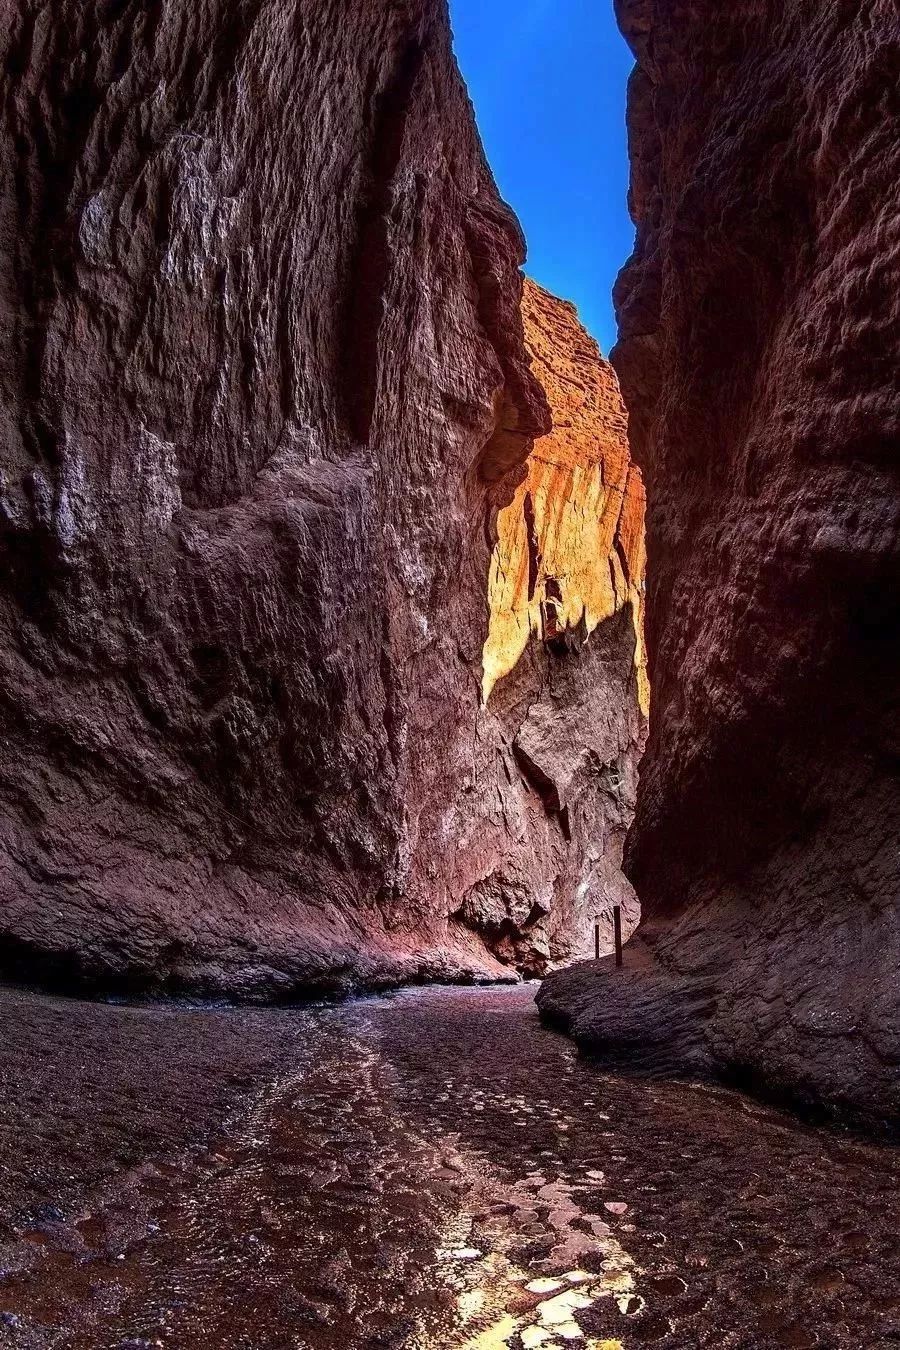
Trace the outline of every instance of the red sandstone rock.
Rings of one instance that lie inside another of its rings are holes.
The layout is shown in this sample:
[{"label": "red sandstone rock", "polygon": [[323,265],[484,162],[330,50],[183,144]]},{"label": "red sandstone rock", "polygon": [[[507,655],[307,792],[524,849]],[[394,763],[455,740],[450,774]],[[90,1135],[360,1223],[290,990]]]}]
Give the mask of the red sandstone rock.
[{"label": "red sandstone rock", "polygon": [[[134,6],[28,0],[0,22],[4,107],[0,251],[2,426],[0,625],[0,959],[18,975],[280,997],[306,987],[536,970],[586,940],[585,908],[634,897],[618,866],[631,808],[640,719],[634,661],[641,595],[642,493],[628,459],[616,383],[566,308],[542,299],[574,350],[542,355],[544,369],[571,361],[603,382],[618,438],[600,573],[617,566],[612,599],[591,613],[592,638],[572,642],[560,615],[557,653],[536,644],[483,710],[480,698],[494,520],[516,491],[533,438],[551,429],[545,396],[527,363],[520,315],[522,240],[516,221],[497,196],[453,58],[443,0],[326,4],[303,0]],[[550,493],[564,513],[566,484]]]},{"label": "red sandstone rock", "polygon": [[556,977],[542,996],[545,1010],[567,1020],[582,1039],[620,1057],[739,1072],[768,1086],[870,1113],[900,1113],[900,808],[897,770],[900,609],[897,358],[900,279],[898,20],[895,0],[815,0],[811,3],[619,0],[619,18],[639,62],[630,84],[631,203],[638,230],[636,252],[616,285],[621,339],[613,354],[630,414],[632,443],[648,487],[648,644],[654,711],[626,864],[645,913],[641,931],[655,960],[613,982],[587,968]]},{"label": "red sandstone rock", "polygon": [[486,700],[497,682],[515,666],[532,636],[549,639],[582,625],[585,636],[627,604],[630,608],[635,634],[634,656],[640,705],[645,717],[650,705],[643,640],[645,498],[640,472],[631,461],[627,437],[627,417],[615,374],[577,318],[574,308],[526,278],[522,306],[527,351],[550,404],[553,429],[535,444],[526,464],[526,474],[510,504],[501,511],[489,582],[491,617],[484,655],[484,692]]},{"label": "red sandstone rock", "polygon": [[112,5],[95,0],[24,1],[1,18],[4,180],[0,200],[2,551],[0,634],[0,931],[4,964],[15,971],[275,994],[306,984],[497,972],[498,965],[467,926],[447,924],[444,894],[422,887],[409,901],[410,815],[446,801],[466,771],[477,710],[492,515],[509,496],[532,438],[548,426],[545,400],[525,361],[519,308],[523,240],[486,167],[440,0],[338,4],[307,0]]},{"label": "red sandstone rock", "polygon": [[636,896],[620,869],[625,832],[632,818],[637,765],[645,735],[647,687],[643,661],[644,499],[640,473],[630,462],[625,411],[614,372],[578,321],[574,308],[526,280],[523,301],[526,347],[549,402],[553,424],[550,433],[535,442],[513,501],[499,513],[489,584],[490,619],[483,657],[485,705],[476,728],[472,787],[455,811],[462,821],[455,865],[448,873],[464,921],[484,932],[500,956],[531,972],[593,951],[593,922],[599,916],[604,950],[612,945],[612,905],[621,903],[628,931],[639,918]]}]

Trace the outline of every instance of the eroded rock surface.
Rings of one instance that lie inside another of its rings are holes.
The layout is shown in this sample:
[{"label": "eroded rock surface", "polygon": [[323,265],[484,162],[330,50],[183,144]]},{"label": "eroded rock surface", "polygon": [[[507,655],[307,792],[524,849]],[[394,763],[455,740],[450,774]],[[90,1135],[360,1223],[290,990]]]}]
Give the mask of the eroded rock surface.
[{"label": "eroded rock surface", "polygon": [[646,732],[648,689],[643,655],[644,495],[640,473],[631,462],[627,438],[627,418],[615,374],[577,318],[575,308],[526,279],[522,306],[527,351],[550,404],[553,429],[535,442],[513,501],[499,513],[489,581],[490,621],[484,652],[483,689],[486,701],[477,725],[475,794],[459,808],[467,818],[455,884],[463,894],[459,916],[485,933],[498,955],[533,973],[593,950],[593,922],[600,918],[603,950],[612,946],[612,905],[621,903],[626,930],[637,924],[637,896],[621,870],[622,847],[633,812],[637,765]]},{"label": "eroded rock surface", "polygon": [[584,968],[554,978],[541,1000],[586,1042],[627,1058],[736,1071],[768,1085],[876,1114],[900,1112],[900,807],[897,769],[900,612],[897,351],[900,257],[897,10],[893,1],[728,4],[619,0],[619,18],[638,60],[630,85],[631,202],[638,229],[636,251],[616,286],[621,340],[613,354],[630,414],[632,444],[648,487],[648,647],[654,713],[625,866],[642,899],[644,948],[621,978]]},{"label": "eroded rock surface", "polygon": [[[29,1],[3,21],[2,346],[0,656],[0,965],[19,976],[280,997],[317,985],[341,988],[413,978],[472,978],[535,970],[589,940],[575,914],[633,893],[618,870],[640,735],[643,495],[629,461],[616,382],[569,310],[529,287],[532,345],[555,408],[579,427],[579,455],[522,470],[534,438],[550,430],[550,412],[523,342],[520,228],[496,193],[452,53],[444,0],[342,5],[306,1],[143,5]],[[555,653],[539,640],[484,710],[480,691],[496,518],[527,471],[512,513],[532,494],[546,563],[526,608],[548,614],[561,584],[571,608],[554,613]],[[577,557],[579,576],[556,577],[560,561]]]},{"label": "eroded rock surface", "polygon": [[26,1],[0,19],[3,66],[0,400],[2,575],[0,582],[0,954],[13,971],[279,995],[304,984],[498,972],[497,963],[469,926],[447,919],[446,892],[426,885],[424,851],[441,870],[454,841],[420,848],[418,819],[448,801],[471,772],[493,515],[508,500],[532,438],[549,426],[544,397],[525,360],[520,315],[522,235],[494,189],[452,53],[442,0],[341,5],[310,0],[134,4]]},{"label": "eroded rock surface", "polygon": [[483,661],[483,688],[486,701],[498,681],[513,669],[533,636],[547,642],[580,628],[583,639],[628,604],[636,637],[633,656],[640,709],[647,716],[649,697],[643,641],[645,499],[640,471],[631,461],[627,435],[627,416],[615,373],[577,317],[575,308],[526,278],[522,306],[526,344],[534,372],[548,396],[553,426],[534,446],[513,501],[499,513],[489,584],[491,614]]}]

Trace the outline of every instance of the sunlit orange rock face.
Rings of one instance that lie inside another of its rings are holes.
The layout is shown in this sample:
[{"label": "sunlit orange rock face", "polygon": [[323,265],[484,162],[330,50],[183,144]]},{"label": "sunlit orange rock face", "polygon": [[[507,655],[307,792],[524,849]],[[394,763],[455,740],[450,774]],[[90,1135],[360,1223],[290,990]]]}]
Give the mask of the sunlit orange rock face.
[{"label": "sunlit orange rock face", "polygon": [[[535,441],[512,496],[500,510],[487,584],[490,619],[482,656],[482,706],[457,795],[432,826],[416,830],[431,851],[433,886],[447,886],[446,908],[453,920],[477,933],[504,964],[535,974],[594,951],[594,923],[599,920],[603,950],[611,944],[613,907],[621,906],[626,933],[638,922],[638,898],[621,870],[623,846],[634,808],[638,764],[646,731],[647,687],[642,635],[644,564],[644,494],[640,475],[629,459],[626,418],[615,375],[569,305],[526,280],[522,303],[526,350],[550,408],[550,431]],[[434,839],[448,841],[441,865],[433,868]]]},{"label": "sunlit orange rock face", "polygon": [[498,535],[489,578],[490,628],[484,651],[483,695],[487,701],[497,681],[513,670],[532,637],[551,642],[568,631],[585,636],[627,604],[632,608],[639,703],[646,716],[650,699],[643,642],[644,540],[644,491],[639,469],[631,463],[627,438],[627,417],[615,374],[577,318],[574,307],[526,279],[522,304],[526,341],[533,368],[547,394],[553,421],[552,431],[536,443],[527,463],[527,473],[511,504],[498,514]]}]

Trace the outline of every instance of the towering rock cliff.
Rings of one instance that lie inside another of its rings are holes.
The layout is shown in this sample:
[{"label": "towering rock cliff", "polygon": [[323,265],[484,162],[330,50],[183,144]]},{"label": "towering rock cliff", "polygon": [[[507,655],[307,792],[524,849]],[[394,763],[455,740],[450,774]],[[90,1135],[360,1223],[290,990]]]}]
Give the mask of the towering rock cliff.
[{"label": "towering rock cliff", "polygon": [[612,905],[620,903],[628,931],[638,920],[638,900],[620,868],[624,839],[633,814],[637,767],[646,732],[648,690],[643,648],[644,496],[640,474],[630,459],[625,411],[615,374],[578,321],[574,308],[526,280],[522,305],[527,353],[550,404],[553,430],[535,443],[513,501],[499,513],[489,579],[490,622],[482,660],[484,705],[475,730],[473,791],[459,805],[455,867],[447,870],[450,883],[462,898],[458,916],[484,934],[497,955],[532,973],[594,950],[593,924],[599,918],[604,949],[612,944]]},{"label": "towering rock cliff", "polygon": [[893,0],[737,0],[730,4],[619,0],[619,20],[637,58],[628,110],[637,247],[616,288],[621,339],[613,355],[630,413],[633,446],[648,488],[648,645],[654,714],[625,866],[641,897],[643,940],[620,976],[589,966],[555,978],[542,994],[544,1010],[567,1021],[584,1041],[626,1060],[734,1071],[766,1085],[871,1113],[900,1113],[900,799],[898,795],[900,608],[897,358],[900,257],[897,10]]},{"label": "towering rock cliff", "polygon": [[549,400],[552,430],[534,446],[512,503],[498,514],[498,542],[493,551],[489,584],[490,624],[483,657],[483,690],[486,701],[497,682],[514,668],[533,636],[550,643],[567,630],[581,629],[582,640],[627,604],[633,627],[636,698],[645,719],[650,705],[643,636],[645,498],[639,469],[632,463],[627,436],[627,417],[615,373],[579,321],[573,306],[525,279],[522,304],[526,348],[533,370]]},{"label": "towering rock cliff", "polygon": [[[520,315],[522,235],[494,188],[452,54],[444,0],[200,0],[62,0],[51,6],[28,0],[0,17],[2,100],[0,415],[0,964],[17,975],[287,997],[302,987],[544,967],[551,955],[549,909],[571,919],[575,879],[587,900],[599,853],[582,876],[587,820],[559,823],[596,769],[617,860],[632,790],[636,716],[633,624],[624,607],[641,583],[626,575],[640,549],[639,505],[628,514],[618,573],[580,633],[616,608],[622,620],[570,658],[536,647],[482,709],[482,654],[489,621],[488,580],[498,512],[513,496],[534,438],[551,428],[546,399],[527,362]],[[597,764],[579,761],[580,726],[622,693],[605,737],[592,729]],[[615,463],[610,502],[624,491],[624,450]],[[553,778],[559,805],[546,806],[540,773]],[[514,711],[516,688],[536,706]],[[549,834],[553,861],[536,863]]]},{"label": "towering rock cliff", "polygon": [[409,907],[409,814],[456,790],[471,767],[494,503],[506,502],[532,436],[548,426],[545,399],[526,366],[519,313],[522,238],[485,165],[440,0],[338,4],[309,0],[25,2],[0,19],[4,77],[0,256],[2,457],[0,928],[4,964],[19,972],[288,993],[300,982],[496,970],[482,943],[420,889]]}]

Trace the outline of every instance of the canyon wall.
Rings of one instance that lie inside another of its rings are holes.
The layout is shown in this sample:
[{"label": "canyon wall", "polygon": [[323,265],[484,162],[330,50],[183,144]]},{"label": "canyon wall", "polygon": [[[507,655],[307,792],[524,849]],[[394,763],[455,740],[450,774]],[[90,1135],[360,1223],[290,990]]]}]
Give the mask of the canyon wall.
[{"label": "canyon wall", "polygon": [[409,814],[457,790],[471,770],[494,502],[506,502],[532,436],[549,426],[544,396],[527,368],[519,316],[521,232],[493,186],[452,54],[445,6],[437,0],[338,4],[309,0],[25,2],[0,19],[4,76],[0,255],[2,458],[0,929],[4,965],[14,973],[286,996],[306,984],[497,972],[486,946],[420,889],[409,906]]},{"label": "canyon wall", "polygon": [[[587,817],[562,827],[565,800],[581,801],[595,776],[616,861],[630,808],[638,720],[629,581],[617,576],[613,622],[567,659],[537,643],[482,707],[482,665],[497,514],[513,497],[534,438],[551,429],[547,398],[529,367],[520,312],[523,238],[492,182],[453,56],[444,0],[199,0],[62,0],[51,6],[28,0],[0,17],[3,110],[0,194],[0,550],[0,965],[7,974],[67,984],[184,989],[268,998],[410,978],[475,978],[544,967],[564,944],[574,885],[593,904],[592,875],[632,893],[596,852],[581,867]],[[622,696],[586,763],[578,728],[597,717],[592,670],[602,699]],[[516,752],[573,781],[549,808]],[[640,549],[634,508],[626,554]],[[529,874],[549,837],[551,859]]]},{"label": "canyon wall", "polygon": [[600,920],[602,950],[612,948],[612,906],[621,904],[626,932],[634,927],[640,914],[636,896],[621,869],[623,842],[633,815],[638,763],[645,737],[649,694],[643,649],[644,495],[640,471],[630,462],[625,411],[616,376],[578,320],[575,309],[526,279],[522,307],[527,354],[549,401],[553,429],[534,444],[512,502],[500,512],[488,583],[490,616],[483,656],[483,706],[477,724],[474,745],[476,789],[458,807],[456,866],[448,872],[448,882],[462,898],[459,917],[485,934],[495,953],[533,975],[594,950],[594,921]]},{"label": "canyon wall", "polygon": [[545,1013],[566,1023],[583,1042],[625,1062],[724,1072],[765,1087],[875,1116],[900,1114],[900,795],[898,789],[900,654],[898,303],[900,284],[898,25],[894,0],[737,0],[730,4],[619,0],[618,17],[637,60],[627,103],[637,248],[615,288],[621,339],[613,354],[630,414],[632,444],[648,489],[647,637],[654,710],[625,866],[640,895],[644,918],[623,973],[587,965],[553,978],[541,995]]}]

